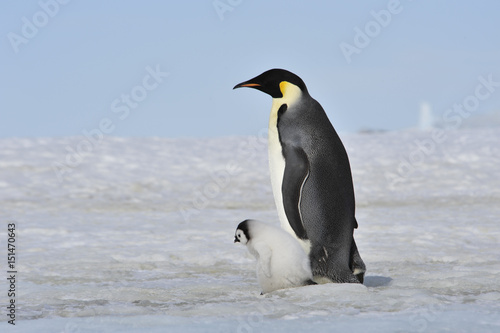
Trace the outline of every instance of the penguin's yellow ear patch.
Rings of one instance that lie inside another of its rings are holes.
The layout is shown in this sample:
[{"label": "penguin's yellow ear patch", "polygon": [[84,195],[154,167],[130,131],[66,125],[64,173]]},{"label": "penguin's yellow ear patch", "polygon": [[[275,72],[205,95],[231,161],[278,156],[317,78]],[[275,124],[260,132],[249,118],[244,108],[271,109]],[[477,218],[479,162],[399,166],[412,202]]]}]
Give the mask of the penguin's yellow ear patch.
[{"label": "penguin's yellow ear patch", "polygon": [[302,93],[301,89],[296,85],[287,81],[281,81],[279,84],[280,92],[281,90],[283,100],[282,101],[288,104],[288,106],[292,105],[294,103],[301,97]]},{"label": "penguin's yellow ear patch", "polygon": [[285,96],[287,88],[292,84],[286,81],[283,81],[279,83],[280,90],[283,96]]}]

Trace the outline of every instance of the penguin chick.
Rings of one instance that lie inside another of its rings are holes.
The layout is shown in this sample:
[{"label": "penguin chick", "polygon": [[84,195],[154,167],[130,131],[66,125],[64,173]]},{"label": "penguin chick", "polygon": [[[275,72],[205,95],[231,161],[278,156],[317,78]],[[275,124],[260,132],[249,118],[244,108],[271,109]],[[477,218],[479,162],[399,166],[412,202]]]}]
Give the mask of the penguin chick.
[{"label": "penguin chick", "polygon": [[280,289],[316,284],[312,279],[311,265],[308,257],[298,242],[288,233],[281,229],[256,220],[247,219],[239,224],[236,230],[234,242],[246,245],[249,251],[257,260],[257,278],[263,294]]}]

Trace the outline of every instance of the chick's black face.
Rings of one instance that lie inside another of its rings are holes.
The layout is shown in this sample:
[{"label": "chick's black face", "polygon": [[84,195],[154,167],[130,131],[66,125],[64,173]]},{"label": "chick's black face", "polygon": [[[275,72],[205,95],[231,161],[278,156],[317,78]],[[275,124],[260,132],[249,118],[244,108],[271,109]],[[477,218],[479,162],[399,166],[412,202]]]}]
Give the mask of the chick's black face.
[{"label": "chick's black face", "polygon": [[240,242],[241,243],[245,245],[250,239],[248,228],[248,220],[245,220],[239,224],[236,230],[235,235],[234,243]]},{"label": "chick's black face", "polygon": [[286,70],[280,69],[271,69],[250,80],[237,84],[233,89],[244,87],[248,87],[256,89],[268,94],[274,98],[279,98],[283,97],[280,87],[280,83],[284,81],[289,82],[299,87],[303,91],[308,91],[303,81],[296,75]]},{"label": "chick's black face", "polygon": [[237,229],[235,233],[235,236],[234,243],[238,243],[239,242],[243,244],[247,243],[246,242],[246,239],[244,234],[242,230],[238,229]]}]

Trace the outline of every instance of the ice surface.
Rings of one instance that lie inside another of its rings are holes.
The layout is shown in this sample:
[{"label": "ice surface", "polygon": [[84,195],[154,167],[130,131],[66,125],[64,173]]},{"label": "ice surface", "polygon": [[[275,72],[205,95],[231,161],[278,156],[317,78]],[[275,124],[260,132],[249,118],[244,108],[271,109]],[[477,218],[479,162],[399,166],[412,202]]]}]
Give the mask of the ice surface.
[{"label": "ice surface", "polygon": [[[255,263],[244,248],[233,245],[234,231],[241,219],[254,218],[278,224],[268,174],[266,140],[261,137],[234,137],[213,139],[105,138],[101,142],[87,143],[85,138],[0,139],[0,219],[6,229],[0,235],[0,243],[6,245],[8,221],[16,222],[18,232],[18,314],[16,332],[207,332],[312,331],[422,332],[427,331],[500,332],[500,130],[485,128],[442,132],[409,130],[396,132],[342,135],[350,157],[356,191],[358,228],[355,233],[359,250],[368,268],[365,286],[329,284],[282,290],[261,296],[255,274]],[[6,279],[1,279],[0,290],[3,301],[7,290]],[[1,330],[10,329],[3,309]]]}]

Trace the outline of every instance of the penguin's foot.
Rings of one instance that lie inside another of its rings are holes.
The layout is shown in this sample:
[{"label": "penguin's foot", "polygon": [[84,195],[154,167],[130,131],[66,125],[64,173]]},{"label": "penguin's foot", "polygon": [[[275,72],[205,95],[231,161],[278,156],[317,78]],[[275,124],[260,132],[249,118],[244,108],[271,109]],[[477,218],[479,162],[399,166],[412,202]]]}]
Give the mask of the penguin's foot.
[{"label": "penguin's foot", "polygon": [[317,283],[310,279],[306,281],[305,281],[304,285],[317,285]]},{"label": "penguin's foot", "polygon": [[324,280],[330,280],[327,282],[340,283],[362,283],[364,275],[364,272],[360,272],[359,275],[355,275],[349,270],[340,270],[330,269],[325,273],[320,273],[318,271],[315,275],[315,281],[319,283],[325,283]]},{"label": "penguin's foot", "polygon": [[362,285],[364,281],[364,279],[365,271],[357,272],[356,269],[353,273],[359,281]]}]

